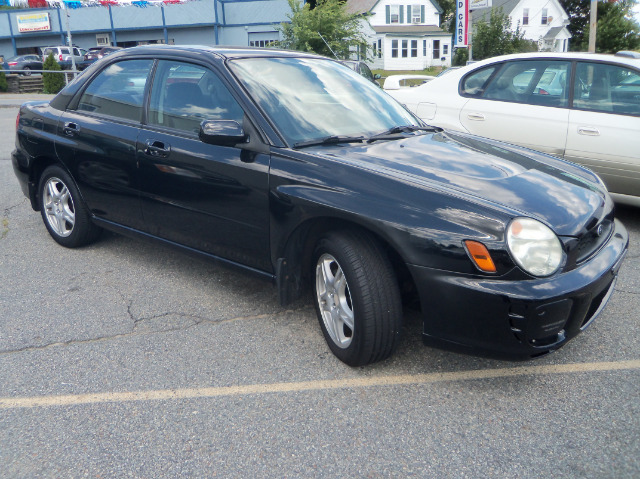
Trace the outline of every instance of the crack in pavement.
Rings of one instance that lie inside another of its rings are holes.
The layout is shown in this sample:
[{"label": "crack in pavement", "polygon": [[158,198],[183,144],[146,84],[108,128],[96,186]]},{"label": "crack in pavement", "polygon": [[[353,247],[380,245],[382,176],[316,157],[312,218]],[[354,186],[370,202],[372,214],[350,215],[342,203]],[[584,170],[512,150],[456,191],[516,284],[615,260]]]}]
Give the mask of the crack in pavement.
[{"label": "crack in pavement", "polygon": [[271,317],[276,318],[276,317],[308,310],[310,308],[302,308],[291,310],[285,310],[275,313],[271,313],[247,316],[241,316],[232,318],[217,320],[196,315],[184,314],[176,312],[166,312],[151,316],[137,319],[135,322],[149,321],[173,315],[182,318],[187,318],[191,320],[191,324],[176,326],[154,331],[138,331],[135,323],[133,329],[129,332],[99,337],[87,339],[60,341],[37,346],[29,346],[22,348],[7,350],[0,350],[0,355],[5,355],[17,353],[39,351],[62,346],[66,346],[87,344],[103,342],[123,338],[155,334],[171,333],[177,331],[185,331],[195,326],[205,323],[220,325],[234,322],[266,319]]},{"label": "crack in pavement", "polygon": [[3,214],[4,216],[8,216],[11,211],[12,210],[21,206],[27,201],[29,200],[25,197],[18,203],[4,208],[4,212]]},{"label": "crack in pavement", "polygon": [[640,292],[636,291],[627,291],[629,290],[615,288],[615,291],[618,292],[623,293],[636,295],[640,294]]}]

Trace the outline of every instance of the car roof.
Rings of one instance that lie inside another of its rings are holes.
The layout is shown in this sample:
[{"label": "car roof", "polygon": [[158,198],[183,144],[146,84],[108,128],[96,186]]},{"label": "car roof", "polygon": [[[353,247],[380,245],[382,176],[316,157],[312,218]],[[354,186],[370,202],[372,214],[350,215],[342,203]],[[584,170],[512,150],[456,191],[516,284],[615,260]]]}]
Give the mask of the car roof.
[{"label": "car roof", "polygon": [[534,52],[530,53],[521,53],[498,56],[475,62],[467,66],[464,71],[470,70],[481,66],[503,61],[525,59],[533,60],[538,59],[580,60],[587,61],[613,63],[624,65],[628,65],[636,68],[640,68],[640,59],[610,54],[603,54],[579,52],[567,52],[563,53],[553,52]]},{"label": "car roof", "polygon": [[254,57],[292,57],[325,58],[318,55],[295,51],[266,48],[236,47],[232,46],[223,46],[185,45],[178,46],[168,45],[143,45],[121,50],[111,55],[118,55],[118,57],[139,54],[161,55],[169,53],[207,53],[227,59]]}]

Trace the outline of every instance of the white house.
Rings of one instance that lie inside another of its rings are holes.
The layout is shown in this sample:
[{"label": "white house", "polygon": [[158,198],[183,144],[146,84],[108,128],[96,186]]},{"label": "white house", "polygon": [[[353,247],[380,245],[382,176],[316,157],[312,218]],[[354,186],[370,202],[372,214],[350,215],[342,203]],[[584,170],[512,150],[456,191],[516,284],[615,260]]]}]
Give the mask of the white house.
[{"label": "white house", "polygon": [[363,30],[370,40],[374,59],[371,67],[388,70],[421,70],[431,66],[451,66],[452,35],[439,28],[442,9],[435,0],[347,0],[347,12],[358,14],[370,14],[362,23]]},{"label": "white house", "polygon": [[538,43],[539,50],[544,51],[564,52],[568,51],[571,35],[566,27],[569,23],[569,18],[566,12],[557,0],[493,0],[491,8],[475,9],[472,13],[473,24],[483,19],[488,22],[491,9],[501,8],[503,13],[507,14],[511,20],[511,28],[514,32],[518,26],[524,34],[524,38]]}]

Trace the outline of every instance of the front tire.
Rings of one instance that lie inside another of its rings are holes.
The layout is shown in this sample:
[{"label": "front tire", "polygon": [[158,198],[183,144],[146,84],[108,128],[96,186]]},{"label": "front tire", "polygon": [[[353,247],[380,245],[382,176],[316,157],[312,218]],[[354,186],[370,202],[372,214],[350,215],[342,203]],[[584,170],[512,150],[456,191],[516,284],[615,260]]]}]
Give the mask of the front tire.
[{"label": "front tire", "polygon": [[314,291],[314,303],[324,337],[335,356],[350,366],[360,366],[383,360],[389,357],[397,347],[400,337],[402,325],[402,312],[401,297],[396,277],[387,255],[378,241],[366,232],[355,231],[329,232],[318,241],[313,255]]},{"label": "front tire", "polygon": [[22,69],[24,70],[23,73],[24,76],[30,76],[32,72],[29,70],[31,70],[30,67],[26,66]]},{"label": "front tire", "polygon": [[39,186],[39,201],[41,214],[45,225],[53,239],[63,246],[71,248],[82,246],[94,241],[100,235],[100,228],[92,223],[88,211],[82,202],[80,195],[72,179],[64,169],[55,165],[46,168],[40,179]]}]

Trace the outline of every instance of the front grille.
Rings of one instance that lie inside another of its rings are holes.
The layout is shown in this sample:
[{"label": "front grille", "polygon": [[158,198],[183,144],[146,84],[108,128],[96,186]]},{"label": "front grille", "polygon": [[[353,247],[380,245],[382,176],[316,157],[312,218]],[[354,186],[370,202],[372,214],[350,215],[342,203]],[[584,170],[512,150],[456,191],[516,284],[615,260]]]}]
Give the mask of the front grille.
[{"label": "front grille", "polygon": [[576,263],[579,264],[588,259],[593,255],[607,242],[613,231],[614,222],[610,219],[605,219],[600,224],[595,226],[580,239],[576,249]]}]

